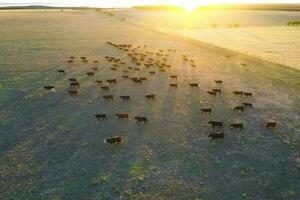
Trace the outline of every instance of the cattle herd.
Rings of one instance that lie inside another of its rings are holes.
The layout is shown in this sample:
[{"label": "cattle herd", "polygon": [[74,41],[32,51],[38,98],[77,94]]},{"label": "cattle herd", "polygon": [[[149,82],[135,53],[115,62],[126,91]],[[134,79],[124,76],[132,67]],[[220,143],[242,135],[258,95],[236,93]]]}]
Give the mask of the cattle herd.
[{"label": "cattle herd", "polygon": [[[117,71],[121,68],[123,73],[119,79],[127,79],[132,81],[137,84],[143,84],[143,82],[147,81],[157,73],[166,73],[168,68],[172,68],[168,62],[170,55],[177,51],[173,49],[161,49],[157,51],[151,51],[147,50],[147,45],[117,44],[111,42],[107,42],[107,45],[120,50],[124,52],[130,60],[131,64],[128,64],[119,58],[111,56],[105,56],[105,60],[111,65],[110,69],[113,71]],[[241,97],[244,96],[248,98],[248,101],[234,107],[233,110],[237,112],[243,112],[247,109],[253,108],[253,104],[250,102],[253,97],[252,92],[238,91],[233,91],[233,95]],[[80,83],[75,77],[68,78],[69,84],[69,88],[67,91],[71,97],[79,95]],[[100,80],[96,79],[95,82],[102,90],[109,91],[111,85],[119,83],[117,77],[105,80]],[[215,80],[214,82],[216,86],[214,89],[207,91],[207,95],[212,96],[222,95],[222,90],[219,86],[223,84],[223,80]],[[98,60],[91,61],[83,56],[76,58],[74,56],[70,56],[67,62],[71,65],[77,60],[84,63],[92,63],[97,64]],[[134,71],[139,72],[142,70],[146,70],[149,74],[150,77],[142,76],[129,77],[129,71]],[[175,74],[169,74],[170,81],[169,86],[176,89],[178,86],[177,80],[178,76]],[[118,136],[105,139],[104,141],[109,144],[118,144],[122,143],[122,138]],[[216,132],[208,135],[212,140],[219,139],[224,139],[224,132]],[[197,67],[194,60],[189,58],[187,55],[182,55],[182,60],[192,67]],[[209,121],[208,123],[213,128],[223,128],[224,125],[222,121]],[[92,67],[91,70],[86,72],[86,76],[90,77],[94,77],[98,70],[98,67]],[[107,120],[107,113],[97,113],[94,115],[97,120]],[[236,129],[244,129],[243,123],[231,123],[229,128]],[[141,116],[135,116],[134,118],[137,122],[148,123],[147,117]],[[120,119],[129,119],[129,113],[116,113],[115,116]],[[111,94],[107,94],[102,96],[103,99],[107,101],[114,101],[115,96]],[[278,125],[275,121],[270,121],[265,124],[265,128],[274,128]],[[156,100],[156,94],[145,94],[145,98],[151,100]],[[202,113],[212,114],[212,108],[201,108]],[[119,96],[119,98],[124,101],[131,101],[132,96]],[[190,87],[199,87],[198,83],[193,82],[186,85]],[[56,86],[48,85],[43,88],[49,90],[54,90]],[[64,75],[68,72],[63,69],[59,69],[57,72]]]}]

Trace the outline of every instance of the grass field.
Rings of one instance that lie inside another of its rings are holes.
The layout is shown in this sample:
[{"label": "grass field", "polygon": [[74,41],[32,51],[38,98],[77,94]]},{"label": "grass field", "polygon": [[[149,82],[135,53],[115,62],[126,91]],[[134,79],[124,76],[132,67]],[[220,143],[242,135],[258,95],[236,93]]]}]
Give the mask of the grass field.
[{"label": "grass field", "polygon": [[[276,199],[296,200],[300,198],[300,145],[300,71],[287,67],[229,51],[156,32],[99,12],[87,11],[74,12],[0,12],[0,199],[213,199]],[[107,41],[140,45],[147,45],[148,50],[155,51],[162,49],[176,49],[176,53],[170,53],[169,62],[172,68],[167,68],[165,72],[159,72],[157,68],[150,68],[158,72],[150,77],[148,68],[142,67],[140,72],[129,70],[129,76],[147,76],[149,80],[139,86],[121,77],[124,66],[115,71],[110,70],[111,65],[103,57],[108,56],[115,56],[125,61],[128,66],[134,66],[124,52],[107,45]],[[69,77],[76,77],[81,84],[78,96],[72,97],[67,94]],[[106,92],[100,90],[94,80],[104,80],[115,77],[119,83]],[[222,94],[215,97],[210,96],[205,92],[215,87],[215,79],[223,79]],[[116,135],[122,136],[124,140],[123,144],[110,146],[104,143],[104,139]],[[254,107],[243,112],[236,112],[231,109],[245,101],[253,103]],[[225,134],[224,141],[211,141],[207,134],[222,130]],[[207,123],[211,120],[222,120],[226,126],[221,129],[212,129]],[[241,90],[253,92],[253,97],[238,97],[233,95],[232,90]],[[130,120],[118,120],[113,114],[118,112],[129,112]],[[279,125],[275,130],[266,130],[265,123],[271,120],[277,121]],[[182,53],[193,59],[198,67],[192,67],[181,59]],[[93,115],[99,112],[107,113],[108,117],[107,121],[97,121]],[[243,122],[244,130],[231,130],[229,124],[234,122]],[[133,116],[144,116],[148,118],[148,124],[135,123]],[[78,62],[78,56],[85,56],[90,60],[99,60],[98,64]],[[99,68],[94,77],[87,77],[85,73],[95,66]],[[101,99],[104,94],[112,94],[116,97],[111,103]],[[132,99],[129,103],[119,100],[119,95],[130,95]],[[199,109],[212,106],[213,114],[203,114]],[[144,96],[151,93],[156,93],[156,101],[146,100]],[[46,84],[56,86],[55,92],[50,92],[43,89]],[[71,65],[66,62],[69,56],[76,56],[75,62]],[[192,82],[200,83],[198,88],[190,88],[188,84]],[[57,69],[66,69],[66,75],[57,74]],[[169,79],[170,74],[178,74],[177,81]],[[178,83],[178,88],[170,88],[169,83]]]}]

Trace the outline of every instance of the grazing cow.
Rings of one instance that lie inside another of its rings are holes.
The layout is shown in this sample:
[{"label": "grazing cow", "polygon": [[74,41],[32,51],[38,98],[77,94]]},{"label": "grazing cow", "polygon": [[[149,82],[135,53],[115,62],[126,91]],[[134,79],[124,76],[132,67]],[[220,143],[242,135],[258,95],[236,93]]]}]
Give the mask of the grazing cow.
[{"label": "grazing cow", "polygon": [[267,122],[265,127],[268,128],[276,128],[277,124],[276,122]]},{"label": "grazing cow", "polygon": [[109,88],[108,86],[101,86],[101,89],[106,90],[110,89]]},{"label": "grazing cow", "polygon": [[109,138],[108,138],[103,141],[111,145],[114,144],[121,144],[122,142],[122,138],[118,136],[113,137]]},{"label": "grazing cow", "polygon": [[82,60],[86,60],[86,57],[82,57],[84,56],[80,57]]},{"label": "grazing cow", "polygon": [[75,60],[69,60],[66,62],[71,63],[75,62],[73,61]]},{"label": "grazing cow", "polygon": [[142,80],[140,79],[135,79],[133,80],[135,83],[142,84]]},{"label": "grazing cow", "polygon": [[99,69],[96,67],[92,67],[92,70],[97,71]]},{"label": "grazing cow", "polygon": [[81,61],[87,63],[89,61],[87,60],[83,60]]},{"label": "grazing cow", "polygon": [[98,61],[96,60],[94,60],[93,63],[98,63]]},{"label": "grazing cow", "polygon": [[221,94],[221,89],[213,89],[211,90],[217,93]]},{"label": "grazing cow", "polygon": [[129,114],[127,113],[119,113],[115,114],[119,119],[129,119]]},{"label": "grazing cow", "polygon": [[212,111],[212,109],[210,108],[204,108],[200,110],[204,113],[211,113]]},{"label": "grazing cow", "polygon": [[128,70],[123,70],[124,73],[128,73]]},{"label": "grazing cow", "polygon": [[79,87],[80,85],[81,84],[77,81],[73,82],[72,83],[71,81],[70,86],[75,87]]},{"label": "grazing cow", "polygon": [[117,84],[117,80],[115,79],[109,79],[105,81],[108,82],[110,84],[114,83]]},{"label": "grazing cow", "polygon": [[153,94],[149,95],[145,95],[145,96],[147,99],[151,99],[154,100],[155,99],[155,95]]},{"label": "grazing cow", "polygon": [[106,100],[113,100],[113,95],[103,95],[103,98]]},{"label": "grazing cow", "polygon": [[243,112],[244,110],[244,106],[237,106],[232,109],[235,111],[239,111]]},{"label": "grazing cow", "polygon": [[48,90],[52,90],[56,87],[54,86],[44,86],[44,89]]},{"label": "grazing cow", "polygon": [[198,87],[198,83],[190,83],[189,86],[192,87]]},{"label": "grazing cow", "polygon": [[122,75],[123,78],[128,78],[130,76],[126,75]]},{"label": "grazing cow", "polygon": [[167,70],[163,69],[159,69],[160,72],[165,72]]},{"label": "grazing cow", "polygon": [[100,114],[95,114],[95,116],[98,120],[102,119],[100,120],[106,120],[107,118],[106,114],[102,113]]},{"label": "grazing cow", "polygon": [[101,80],[96,80],[95,82],[100,85],[104,82]]},{"label": "grazing cow", "polygon": [[169,85],[172,87],[176,87],[177,89],[178,85],[175,83],[170,83]]},{"label": "grazing cow", "polygon": [[234,91],[232,92],[236,95],[242,96],[243,94],[243,92],[241,91]]},{"label": "grazing cow", "polygon": [[223,127],[223,122],[213,121],[209,121],[208,124],[209,124],[214,128],[215,127],[219,127],[217,128]]},{"label": "grazing cow", "polygon": [[65,70],[57,70],[57,72],[61,74],[65,74]]},{"label": "grazing cow", "polygon": [[145,117],[135,117],[134,119],[138,122],[142,122],[147,123],[148,121],[149,120]]},{"label": "grazing cow", "polygon": [[220,133],[209,134],[208,138],[209,137],[211,137],[211,140],[220,139],[222,139],[223,141],[224,137],[224,133],[222,132]]},{"label": "grazing cow", "polygon": [[94,76],[94,72],[87,72],[86,74],[89,76]]},{"label": "grazing cow", "polygon": [[76,96],[78,93],[78,91],[76,90],[68,90],[68,93],[72,96]]},{"label": "grazing cow", "polygon": [[140,80],[147,80],[147,77],[140,77]]},{"label": "grazing cow", "polygon": [[177,79],[177,75],[171,75],[170,78],[175,79]]},{"label": "grazing cow", "polygon": [[134,68],[134,70],[139,71],[140,71],[140,68]]},{"label": "grazing cow", "polygon": [[241,123],[234,123],[230,124],[230,126],[232,129],[235,128],[243,129],[243,124]]},{"label": "grazing cow", "polygon": [[73,56],[68,57],[71,59],[75,59],[75,57]]},{"label": "grazing cow", "polygon": [[130,96],[120,96],[121,99],[125,101],[130,101],[131,100]]},{"label": "grazing cow", "polygon": [[157,72],[154,71],[149,71],[150,74],[153,75]]},{"label": "grazing cow", "polygon": [[216,96],[216,92],[214,91],[207,91],[208,94],[214,96]]},{"label": "grazing cow", "polygon": [[252,109],[253,105],[252,103],[248,103],[244,102],[245,103],[241,103],[246,107],[251,107]]},{"label": "grazing cow", "polygon": [[69,78],[68,80],[72,82],[76,82],[78,80],[75,78]]},{"label": "grazing cow", "polygon": [[214,82],[217,84],[222,84],[223,83],[222,80],[215,80]]},{"label": "grazing cow", "polygon": [[245,92],[243,93],[245,96],[252,97],[252,93],[250,92]]},{"label": "grazing cow", "polygon": [[111,70],[116,71],[118,69],[115,67],[111,67]]}]

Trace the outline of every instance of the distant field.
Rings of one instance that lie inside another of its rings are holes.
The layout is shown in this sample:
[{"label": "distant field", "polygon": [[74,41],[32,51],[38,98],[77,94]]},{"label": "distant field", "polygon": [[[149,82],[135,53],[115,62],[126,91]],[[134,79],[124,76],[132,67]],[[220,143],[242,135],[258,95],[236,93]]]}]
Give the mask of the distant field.
[{"label": "distant field", "polygon": [[[300,93],[300,71],[256,58],[184,39],[155,31],[144,26],[151,15],[122,10],[114,11],[112,16],[101,11],[63,12],[0,12],[0,199],[83,199],[109,199],[197,200],[219,200],[223,199],[236,200],[300,200]],[[145,66],[146,61],[140,60],[141,66],[131,61],[127,53],[106,44],[108,41],[142,46],[136,52],[145,54],[149,51],[158,53],[161,49],[169,57],[163,61],[159,55],[153,54],[153,59],[168,63],[171,67]],[[102,90],[95,81],[110,79],[115,78],[118,82],[107,91]],[[80,83],[77,96],[69,96],[69,78],[76,78]],[[107,145],[104,139],[118,135],[125,141],[119,145]],[[112,64],[104,56],[112,56],[126,62],[111,70]],[[224,132],[225,140],[211,141],[207,134]],[[245,102],[252,103],[254,108],[246,108],[244,113],[232,109]],[[147,77],[140,85],[122,77],[125,73],[130,77]],[[207,124],[211,120],[223,121],[224,128],[213,128]],[[234,90],[253,92],[251,97],[233,95]],[[276,129],[265,129],[265,123],[273,120],[279,124]],[[148,124],[135,123],[134,116],[148,117]],[[114,113],[129,112],[130,119],[117,119]],[[240,122],[245,126],[242,130],[231,129],[229,124]],[[107,113],[107,120],[100,121],[95,118],[95,113]],[[214,96],[208,95],[207,91],[220,88],[223,92]],[[125,102],[120,99],[120,95],[130,95],[131,101]],[[114,95],[114,101],[105,101],[102,95]],[[212,108],[212,114],[201,113],[201,108]],[[55,86],[55,91],[45,91],[44,86]],[[145,99],[146,94],[155,94],[155,100]],[[75,56],[74,64],[66,62],[70,56]],[[92,67],[98,67],[90,78],[86,73],[93,71]],[[222,79],[224,84],[217,86],[214,81]],[[79,56],[86,56],[89,62],[82,62]],[[188,83],[199,83],[198,87],[191,88]],[[181,58],[184,53],[191,60],[185,61]],[[169,83],[178,84],[178,88],[170,87]],[[58,74],[57,70],[66,70],[65,74]],[[171,79],[170,75],[178,75],[177,79]],[[159,14],[152,19],[160,19]],[[151,76],[148,71],[156,71]],[[190,65],[194,59],[195,67]],[[167,52],[173,48],[176,52]]]}]

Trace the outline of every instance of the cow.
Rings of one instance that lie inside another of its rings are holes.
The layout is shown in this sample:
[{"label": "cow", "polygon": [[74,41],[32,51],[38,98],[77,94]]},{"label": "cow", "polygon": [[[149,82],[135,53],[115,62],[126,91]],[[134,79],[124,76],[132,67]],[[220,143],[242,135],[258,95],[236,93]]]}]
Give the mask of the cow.
[{"label": "cow", "polygon": [[171,75],[170,78],[173,79],[177,79],[177,75]]},{"label": "cow", "polygon": [[221,89],[213,89],[211,90],[217,93],[221,94]]},{"label": "cow", "polygon": [[105,90],[109,90],[109,87],[107,86],[101,86],[101,89]]},{"label": "cow", "polygon": [[110,69],[114,71],[118,70],[117,69],[116,67],[111,67]]},{"label": "cow", "polygon": [[71,59],[75,59],[75,57],[73,56],[68,57]]},{"label": "cow", "polygon": [[89,76],[94,76],[94,72],[87,72],[86,74]]},{"label": "cow", "polygon": [[276,128],[277,124],[278,123],[271,121],[273,122],[267,122],[265,126],[267,128]]},{"label": "cow", "polygon": [[243,92],[244,95],[248,97],[252,97],[252,93],[250,92]]},{"label": "cow", "polygon": [[135,122],[142,122],[147,123],[148,121],[149,120],[145,117],[135,117],[133,118],[137,121]]},{"label": "cow", "polygon": [[222,84],[224,82],[221,80],[215,80],[214,82],[217,84]]},{"label": "cow", "polygon": [[147,80],[147,77],[140,77],[140,80]]},{"label": "cow", "polygon": [[154,71],[149,71],[150,74],[153,75],[157,72]]},{"label": "cow", "polygon": [[98,120],[102,119],[100,120],[106,120],[107,118],[106,114],[102,113],[100,114],[95,114],[95,116]]},{"label": "cow", "polygon": [[114,115],[116,116],[120,119],[128,119],[129,118],[129,114],[127,113],[118,113]]},{"label": "cow", "polygon": [[77,81],[73,82],[70,82],[70,86],[75,87],[77,86],[78,88],[80,85],[81,84]]},{"label": "cow", "polygon": [[232,129],[235,128],[243,129],[243,124],[241,123],[234,123],[230,124],[230,126]]},{"label": "cow", "polygon": [[210,108],[204,108],[200,110],[204,113],[209,113],[209,115],[212,111],[212,109]]},{"label": "cow", "polygon": [[222,131],[221,133],[217,133],[209,134],[208,137],[211,137],[211,140],[220,139],[224,140],[222,139],[224,139],[224,134]]},{"label": "cow", "polygon": [[208,124],[209,124],[214,128],[215,127],[219,127],[217,128],[223,127],[223,122],[215,121],[209,121]]},{"label": "cow", "polygon": [[69,63],[73,63],[75,61],[71,60],[66,61]]},{"label": "cow", "polygon": [[155,99],[155,95],[153,94],[148,94],[150,95],[146,95],[144,96],[148,99],[150,99],[154,100]]},{"label": "cow", "polygon": [[239,111],[243,112],[244,110],[244,106],[237,106],[232,109],[235,111]]},{"label": "cow", "polygon": [[236,95],[243,96],[243,91],[234,91],[232,92]]},{"label": "cow", "polygon": [[86,60],[86,57],[81,56],[81,58],[80,56],[81,60]]},{"label": "cow", "polygon": [[140,79],[135,79],[133,80],[135,83],[142,84],[142,80]]},{"label": "cow", "polygon": [[95,82],[100,85],[104,82],[101,80],[96,80]]},{"label": "cow", "polygon": [[96,67],[92,67],[92,70],[97,71],[99,69]]},{"label": "cow", "polygon": [[207,91],[208,94],[214,96],[216,96],[216,92],[214,91]]},{"label": "cow", "polygon": [[120,96],[121,99],[125,101],[130,101],[130,99],[131,101],[130,96]]},{"label": "cow", "polygon": [[122,75],[122,78],[128,78],[130,76],[126,75]]},{"label": "cow", "polygon": [[111,145],[114,144],[121,144],[122,142],[122,138],[118,136],[113,137],[109,138],[108,138],[103,141]]},{"label": "cow", "polygon": [[71,82],[76,82],[78,80],[75,78],[69,78],[68,80]]},{"label": "cow", "polygon": [[176,87],[177,89],[178,85],[175,83],[170,83],[169,85],[172,87]]},{"label": "cow", "polygon": [[189,86],[192,87],[198,87],[198,83],[190,83]]},{"label": "cow", "polygon": [[103,98],[106,100],[113,100],[113,95],[103,95]]},{"label": "cow", "polygon": [[117,84],[117,80],[115,79],[109,79],[105,81],[108,82],[110,84],[115,83],[113,84]]},{"label": "cow", "polygon": [[65,74],[65,70],[58,70],[56,71],[60,74]]},{"label": "cow", "polygon": [[44,86],[44,89],[48,90],[52,90],[56,87],[54,86],[52,86],[48,85],[49,86]]}]

